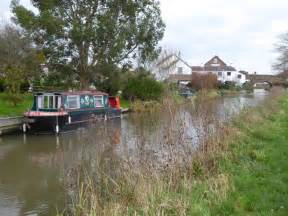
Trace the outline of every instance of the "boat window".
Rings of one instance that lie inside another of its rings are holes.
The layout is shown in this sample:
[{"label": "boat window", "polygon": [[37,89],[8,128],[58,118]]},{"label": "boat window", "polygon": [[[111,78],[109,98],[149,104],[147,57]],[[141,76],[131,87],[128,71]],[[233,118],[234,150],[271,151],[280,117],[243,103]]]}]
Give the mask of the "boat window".
[{"label": "boat window", "polygon": [[49,108],[53,109],[54,107],[54,96],[49,96]]},{"label": "boat window", "polygon": [[80,107],[80,105],[79,96],[68,96],[67,99],[68,109],[79,109]]},{"label": "boat window", "polygon": [[44,96],[44,101],[43,108],[45,109],[49,109],[49,96]]},{"label": "boat window", "polygon": [[60,96],[50,95],[46,95],[42,96],[38,96],[37,99],[37,105],[38,109],[59,109],[61,105],[61,98]]},{"label": "boat window", "polygon": [[103,96],[94,96],[94,101],[95,107],[104,107],[104,105]]},{"label": "boat window", "polygon": [[43,107],[43,97],[41,96],[37,96],[37,105],[38,109],[42,109]]}]

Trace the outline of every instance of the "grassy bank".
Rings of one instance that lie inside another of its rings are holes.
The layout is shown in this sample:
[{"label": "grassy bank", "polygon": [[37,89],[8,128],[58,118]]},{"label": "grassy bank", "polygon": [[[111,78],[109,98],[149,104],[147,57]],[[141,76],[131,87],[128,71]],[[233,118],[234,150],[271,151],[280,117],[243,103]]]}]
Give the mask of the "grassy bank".
[{"label": "grassy bank", "polygon": [[33,98],[31,94],[24,94],[20,96],[23,100],[22,102],[15,106],[11,104],[12,103],[3,98],[7,98],[7,95],[4,93],[0,93],[0,117],[7,117],[22,116],[24,112],[28,110],[32,106],[32,102]]},{"label": "grassy bank", "polygon": [[[73,215],[288,215],[288,94],[280,99],[275,97],[259,107],[244,111],[238,118],[228,125],[219,126],[219,133],[207,138],[191,161],[187,161],[185,165],[177,163],[177,158],[172,158],[163,171],[156,170],[146,165],[137,168],[126,166],[116,168],[120,174],[116,177],[112,177],[103,169],[97,177],[87,175],[87,169],[83,180],[78,182],[78,194],[73,200],[72,208],[67,209],[66,213]],[[170,139],[169,148],[181,144]],[[144,164],[150,161],[143,159]],[[209,121],[208,117],[203,116]]]},{"label": "grassy bank", "polygon": [[248,114],[243,115],[233,123],[238,132],[237,138],[231,144],[229,150],[225,156],[221,158],[220,164],[221,172],[230,176],[230,181],[232,186],[227,197],[218,205],[213,206],[212,210],[215,214],[228,215],[288,215],[288,120],[288,96],[286,96],[276,103],[267,105],[268,106]]}]

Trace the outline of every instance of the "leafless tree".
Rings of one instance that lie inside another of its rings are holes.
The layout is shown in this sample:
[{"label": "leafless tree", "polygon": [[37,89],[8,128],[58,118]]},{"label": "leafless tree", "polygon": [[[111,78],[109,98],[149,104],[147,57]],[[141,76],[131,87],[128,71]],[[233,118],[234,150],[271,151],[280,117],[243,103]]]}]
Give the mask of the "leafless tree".
[{"label": "leafless tree", "polygon": [[153,62],[151,69],[154,74],[155,74],[156,78],[160,80],[164,80],[168,78],[171,73],[173,73],[173,71],[175,71],[177,63],[179,62],[181,54],[180,51],[175,51],[167,49],[166,49],[162,51],[158,58],[155,62]]},{"label": "leafless tree", "polygon": [[276,63],[273,65],[274,69],[278,70],[280,72],[287,71],[288,69],[288,33],[285,33],[279,37],[279,41],[278,42],[275,46],[275,49],[278,54],[279,54],[277,58]]}]

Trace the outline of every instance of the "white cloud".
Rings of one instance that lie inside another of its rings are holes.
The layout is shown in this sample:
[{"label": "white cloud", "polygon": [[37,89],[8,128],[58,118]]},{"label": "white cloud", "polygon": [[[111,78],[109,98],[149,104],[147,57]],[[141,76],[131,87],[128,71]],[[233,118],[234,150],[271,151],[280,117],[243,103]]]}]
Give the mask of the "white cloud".
[{"label": "white cloud", "polygon": [[212,55],[217,54],[223,57],[228,62],[232,62],[240,69],[245,69],[251,71],[258,71],[264,73],[272,73],[271,66],[274,60],[275,55],[273,46],[277,40],[278,35],[288,31],[288,15],[286,11],[288,7],[288,1],[284,0],[265,1],[261,0],[220,0],[216,1],[210,0],[179,0],[175,1],[167,0],[160,0],[162,7],[163,17],[167,25],[167,29],[165,37],[162,43],[166,45],[182,51],[184,57],[193,64],[200,64],[209,59]]},{"label": "white cloud", "polygon": [[[265,73],[272,73],[271,66],[275,58],[274,47],[279,35],[288,31],[288,1],[286,0],[219,0],[160,0],[163,18],[167,26],[165,37],[161,44],[169,48],[181,51],[184,58],[193,65],[203,63],[215,54],[222,56],[227,62],[231,62],[240,69],[252,71],[257,71]],[[12,15],[9,11],[10,1],[0,1],[0,18],[7,20]],[[31,8],[30,0],[20,0],[23,5]]]}]

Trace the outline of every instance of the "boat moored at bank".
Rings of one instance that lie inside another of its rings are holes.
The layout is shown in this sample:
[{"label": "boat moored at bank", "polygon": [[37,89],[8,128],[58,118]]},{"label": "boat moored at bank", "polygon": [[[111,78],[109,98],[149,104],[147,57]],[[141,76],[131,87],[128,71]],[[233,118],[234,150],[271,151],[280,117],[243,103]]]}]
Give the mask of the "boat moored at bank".
[{"label": "boat moored at bank", "polygon": [[118,97],[109,97],[109,95],[103,92],[97,91],[76,91],[72,92],[57,92],[51,93],[45,92],[35,93],[32,108],[23,115],[33,123],[25,123],[23,126],[23,131],[26,132],[30,131],[37,132],[53,132],[58,133],[66,130],[73,129],[78,126],[89,123],[97,122],[100,120],[107,120],[113,118],[120,118],[121,114],[120,101]]}]

